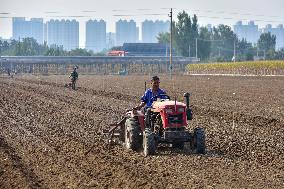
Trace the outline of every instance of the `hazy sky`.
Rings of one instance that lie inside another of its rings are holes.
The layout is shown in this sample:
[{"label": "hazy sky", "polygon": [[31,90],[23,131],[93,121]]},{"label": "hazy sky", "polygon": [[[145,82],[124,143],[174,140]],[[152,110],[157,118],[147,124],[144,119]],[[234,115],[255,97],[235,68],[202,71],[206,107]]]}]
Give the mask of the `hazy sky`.
[{"label": "hazy sky", "polygon": [[[139,26],[144,19],[156,19],[167,20],[169,10],[172,6],[175,20],[177,13],[183,10],[187,11],[190,15],[197,14],[200,25],[205,25],[210,23],[214,25],[223,24],[233,25],[236,21],[241,20],[245,23],[249,20],[255,20],[255,23],[262,27],[269,23],[275,26],[279,24],[284,24],[284,0],[236,0],[232,1],[226,0],[174,0],[170,1],[164,0],[142,0],[138,1],[134,0],[0,0],[0,37],[9,39],[12,35],[12,28],[11,17],[42,17],[46,21],[55,17],[62,19],[67,18],[71,19],[74,18],[80,21],[80,46],[84,46],[85,36],[85,26],[84,22],[90,19],[104,19],[107,23],[107,31],[115,31],[115,21],[122,19],[134,19]],[[76,16],[74,17],[65,17],[67,16]]]}]

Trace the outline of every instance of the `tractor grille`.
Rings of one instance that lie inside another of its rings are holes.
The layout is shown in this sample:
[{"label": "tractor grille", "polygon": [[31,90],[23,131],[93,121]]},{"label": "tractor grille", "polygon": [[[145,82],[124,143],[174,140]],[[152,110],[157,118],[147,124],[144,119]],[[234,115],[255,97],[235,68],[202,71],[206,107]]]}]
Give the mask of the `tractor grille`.
[{"label": "tractor grille", "polygon": [[182,118],[183,114],[171,115],[172,114],[168,115],[168,119],[170,124],[182,124],[183,122],[183,116]]}]

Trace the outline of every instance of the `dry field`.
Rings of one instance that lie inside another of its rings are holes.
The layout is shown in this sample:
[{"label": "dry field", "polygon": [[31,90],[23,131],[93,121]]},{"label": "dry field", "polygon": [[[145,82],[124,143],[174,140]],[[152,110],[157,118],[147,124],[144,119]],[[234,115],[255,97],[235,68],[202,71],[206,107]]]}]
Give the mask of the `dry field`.
[{"label": "dry field", "polygon": [[191,129],[198,126],[204,127],[206,131],[207,153],[203,155],[196,155],[184,150],[174,150],[166,146],[159,146],[156,156],[144,157],[141,153],[129,151],[118,145],[108,149],[102,140],[98,132],[100,128],[118,120],[124,113],[125,109],[135,106],[144,90],[144,81],[150,78],[146,76],[80,76],[77,92],[63,87],[68,80],[68,76],[18,76],[14,78],[0,77],[0,188],[131,188],[251,188],[283,188],[284,184],[284,77],[236,77],[174,76],[172,82],[164,76],[161,77],[161,85],[172,97],[176,96],[181,101],[183,92],[192,92],[191,100],[194,116],[193,121],[189,125]]}]

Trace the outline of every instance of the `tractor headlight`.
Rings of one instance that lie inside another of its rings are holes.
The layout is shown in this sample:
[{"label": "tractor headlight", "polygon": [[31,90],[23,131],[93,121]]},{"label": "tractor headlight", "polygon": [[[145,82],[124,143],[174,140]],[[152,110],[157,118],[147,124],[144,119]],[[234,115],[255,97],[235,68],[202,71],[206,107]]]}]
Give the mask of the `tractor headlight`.
[{"label": "tractor headlight", "polygon": [[173,110],[171,109],[165,109],[165,112],[168,113],[173,113]]},{"label": "tractor headlight", "polygon": [[179,109],[178,107],[178,112],[181,113],[182,113],[186,110],[182,107],[180,107]]}]

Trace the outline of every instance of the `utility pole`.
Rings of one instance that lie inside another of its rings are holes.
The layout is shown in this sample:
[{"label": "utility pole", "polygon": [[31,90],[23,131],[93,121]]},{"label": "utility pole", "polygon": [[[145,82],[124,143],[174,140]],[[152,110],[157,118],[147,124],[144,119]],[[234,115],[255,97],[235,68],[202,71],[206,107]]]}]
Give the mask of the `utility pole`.
[{"label": "utility pole", "polygon": [[190,43],[189,45],[189,58],[190,56]]},{"label": "utility pole", "polygon": [[166,42],[166,58],[168,55],[168,47]]},{"label": "utility pole", "polygon": [[264,50],[264,60],[266,60],[266,50]]},{"label": "utility pole", "polygon": [[170,25],[171,23],[170,28],[170,77],[172,80],[172,7],[169,15],[168,15],[170,18]]}]

